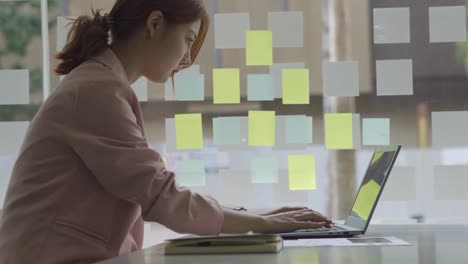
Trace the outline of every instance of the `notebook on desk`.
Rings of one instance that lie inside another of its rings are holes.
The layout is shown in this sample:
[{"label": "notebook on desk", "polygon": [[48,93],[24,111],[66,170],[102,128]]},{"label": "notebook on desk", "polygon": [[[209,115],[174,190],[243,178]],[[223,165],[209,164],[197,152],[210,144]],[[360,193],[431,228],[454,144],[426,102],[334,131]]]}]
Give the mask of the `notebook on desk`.
[{"label": "notebook on desk", "polygon": [[348,215],[344,225],[336,224],[332,225],[331,228],[326,228],[304,229],[293,232],[279,234],[285,239],[314,238],[348,237],[365,234],[386,182],[391,172],[393,166],[402,146],[390,146],[388,147],[380,147],[375,150],[369,165],[355,199],[353,206]]},{"label": "notebook on desk", "polygon": [[249,253],[277,253],[283,248],[283,241],[280,235],[273,234],[246,234],[244,235],[232,235],[210,236],[188,236],[180,238],[168,240],[164,243],[165,255],[171,255],[196,254],[226,254]]}]

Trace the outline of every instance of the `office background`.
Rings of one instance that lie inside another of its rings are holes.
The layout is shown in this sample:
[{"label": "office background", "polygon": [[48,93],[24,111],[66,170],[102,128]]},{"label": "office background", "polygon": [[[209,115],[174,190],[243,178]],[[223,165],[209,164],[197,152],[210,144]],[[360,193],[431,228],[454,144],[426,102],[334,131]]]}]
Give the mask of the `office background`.
[{"label": "office background", "polygon": [[[133,85],[142,105],[148,143],[165,157],[168,168],[175,171],[181,184],[213,196],[225,205],[242,205],[255,210],[286,205],[304,205],[341,219],[345,213],[339,204],[349,204],[369,162],[374,146],[400,143],[403,148],[376,212],[374,222],[466,222],[468,199],[468,142],[468,119],[466,63],[466,0],[415,1],[399,0],[348,1],[343,6],[334,6],[334,1],[318,0],[205,0],[212,19],[212,26],[195,66],[177,76],[175,94],[169,84],[155,84],[142,79]],[[13,165],[29,122],[43,101],[60,82],[60,77],[52,74],[57,62],[53,55],[66,43],[67,18],[91,13],[90,6],[108,11],[114,1],[53,0],[47,1],[32,0],[28,1],[0,1],[0,209],[2,204]],[[227,76],[239,81],[239,95],[226,94],[227,77],[219,78],[218,69],[238,69],[239,74]],[[192,138],[184,143],[184,117],[195,123],[200,115],[202,139]],[[292,94],[289,102],[285,99],[292,89],[307,86],[308,96],[297,98]],[[262,120],[261,114],[269,114],[270,120],[252,131],[255,121]],[[335,24],[337,11],[343,11],[345,27]],[[271,66],[266,57],[249,57],[252,51],[272,56]],[[273,142],[261,142],[255,134],[273,136]],[[247,29],[257,41],[251,43],[245,38]],[[283,69],[300,78],[283,78]],[[335,46],[341,40],[344,44],[345,55]],[[236,128],[239,133],[230,133],[222,127]],[[249,65],[256,59],[260,61],[260,66]],[[347,113],[338,116],[332,112]]]}]

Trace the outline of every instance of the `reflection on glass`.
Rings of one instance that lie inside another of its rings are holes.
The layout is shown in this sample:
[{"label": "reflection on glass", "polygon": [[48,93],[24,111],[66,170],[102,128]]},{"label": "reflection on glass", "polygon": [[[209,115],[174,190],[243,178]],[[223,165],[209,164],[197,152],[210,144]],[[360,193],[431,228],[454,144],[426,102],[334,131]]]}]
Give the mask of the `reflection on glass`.
[{"label": "reflection on glass", "polygon": [[391,164],[395,152],[376,152],[367,171],[362,184],[359,191],[351,213],[352,216],[360,218],[367,221],[375,204],[388,170]]}]

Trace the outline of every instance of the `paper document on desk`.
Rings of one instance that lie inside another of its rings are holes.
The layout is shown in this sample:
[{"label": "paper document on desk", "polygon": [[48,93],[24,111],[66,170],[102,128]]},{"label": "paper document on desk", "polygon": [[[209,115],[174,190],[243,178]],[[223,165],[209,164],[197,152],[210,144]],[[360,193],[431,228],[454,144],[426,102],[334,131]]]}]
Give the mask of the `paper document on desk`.
[{"label": "paper document on desk", "polygon": [[313,239],[306,239],[288,240],[284,240],[283,245],[285,247],[345,247],[368,246],[407,246],[411,244],[395,237],[360,237],[358,238],[335,238]]}]

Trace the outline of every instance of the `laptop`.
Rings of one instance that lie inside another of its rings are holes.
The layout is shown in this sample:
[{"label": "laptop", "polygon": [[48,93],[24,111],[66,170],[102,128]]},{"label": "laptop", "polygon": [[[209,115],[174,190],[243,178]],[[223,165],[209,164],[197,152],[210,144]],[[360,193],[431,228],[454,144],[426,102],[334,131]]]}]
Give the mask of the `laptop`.
[{"label": "laptop", "polygon": [[279,234],[285,239],[316,238],[349,237],[365,234],[381,194],[400,150],[401,146],[378,147],[374,152],[366,172],[354,201],[353,206],[348,215],[344,224],[334,224],[329,228],[302,229],[292,232]]}]

